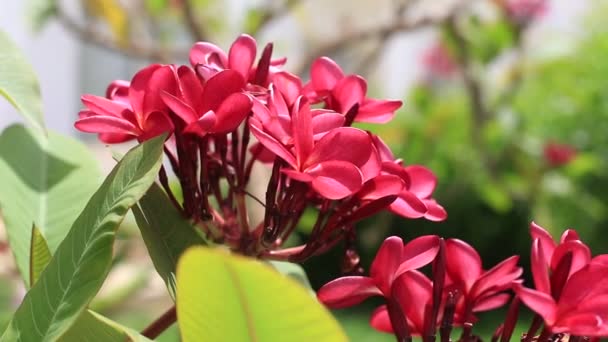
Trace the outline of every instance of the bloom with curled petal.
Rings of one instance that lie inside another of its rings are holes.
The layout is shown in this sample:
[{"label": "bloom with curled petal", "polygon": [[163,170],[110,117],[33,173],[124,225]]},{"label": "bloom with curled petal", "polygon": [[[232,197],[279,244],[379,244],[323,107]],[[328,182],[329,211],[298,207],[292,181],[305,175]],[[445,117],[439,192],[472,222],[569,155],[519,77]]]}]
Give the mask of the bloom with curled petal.
[{"label": "bloom with curled petal", "polygon": [[554,142],[548,142],[543,148],[543,154],[546,161],[551,167],[559,167],[565,165],[569,163],[576,157],[577,153],[576,149],[572,146],[567,144],[562,144]]},{"label": "bloom with curled petal", "polygon": [[167,107],[161,99],[160,92],[165,91],[174,92],[176,85],[174,66],[153,64],[136,73],[130,83],[123,81],[115,81],[108,87],[107,94],[108,98],[91,95],[82,95],[82,101],[86,108],[79,113],[79,118],[75,123],[75,127],[83,132],[98,133],[101,141],[108,143],[120,143],[136,138],[141,142],[162,133],[173,131],[173,126],[168,114]]},{"label": "bloom with curled petal", "polygon": [[[414,336],[419,336],[423,334],[425,327],[425,309],[431,305],[433,296],[433,285],[432,281],[419,271],[412,270],[402,274],[394,281],[393,288],[393,294],[399,303],[405,303],[401,306],[407,321],[410,333]],[[383,332],[394,333],[388,310],[387,305],[383,305],[375,309],[370,320],[370,325],[375,329]],[[437,319],[441,322],[441,314]]]},{"label": "bloom with curled petal", "polygon": [[454,239],[447,239],[446,244],[446,282],[445,293],[456,290],[460,293],[456,309],[455,322],[460,324],[474,320],[473,313],[495,309],[507,303],[510,296],[503,291],[510,289],[512,285],[522,274],[522,269],[517,266],[518,256],[510,257],[489,270],[484,271],[482,265],[481,258],[475,249],[462,240]]},{"label": "bloom with curled petal", "polygon": [[531,268],[536,289],[550,295],[561,290],[553,287],[552,289],[548,271],[555,273],[564,256],[570,253],[571,259],[569,269],[567,273],[568,276],[581,269],[591,262],[591,253],[589,247],[581,241],[576,231],[571,229],[566,230],[562,235],[558,245],[545,229],[534,222],[530,223],[530,233],[533,240],[531,252]]},{"label": "bloom with curled petal", "polygon": [[[227,55],[220,47],[208,42],[199,42],[194,44],[190,51],[189,58],[191,64],[196,70],[199,75],[205,80],[209,79],[217,73],[224,70],[230,69],[235,71],[241,75],[243,81],[242,86],[244,87],[246,82],[254,79],[256,72],[256,68],[254,64],[257,52],[257,43],[254,38],[246,34],[242,34],[232,44]],[[277,71],[276,68],[284,64],[286,59],[282,58],[277,60],[269,61],[270,75]]]},{"label": "bloom with curled petal", "polygon": [[373,140],[382,162],[381,175],[392,175],[401,178],[404,183],[404,187],[395,201],[390,204],[389,209],[394,213],[407,218],[419,218],[423,217],[432,221],[442,221],[447,218],[447,214],[444,208],[435,201],[431,196],[437,184],[437,178],[431,171],[424,167],[419,165],[402,166],[402,161],[395,158],[390,149],[379,137],[374,135]]},{"label": "bloom with curled petal", "polygon": [[353,120],[359,122],[381,123],[385,123],[389,121],[393,118],[395,111],[401,107],[402,102],[398,100],[380,100],[367,97],[367,82],[360,75],[345,75],[339,65],[327,57],[320,57],[313,62],[310,73],[311,79],[309,83],[305,86],[303,91],[309,99],[314,103],[323,101],[331,109],[344,114],[348,113],[354,105],[358,105],[358,110]]},{"label": "bloom with curled petal", "polygon": [[369,277],[361,276],[347,276],[336,279],[326,284],[318,290],[317,297],[322,303],[331,308],[343,308],[355,305],[372,296],[383,296],[389,299],[392,295],[394,280],[406,272],[420,268],[432,262],[438,252],[440,237],[432,235],[427,235],[411,240],[405,246],[401,238],[394,236],[387,238],[380,247],[371,265]]},{"label": "bloom with curled petal", "polygon": [[223,134],[233,131],[239,126],[251,111],[252,100],[241,91],[243,79],[239,73],[233,70],[224,70],[217,73],[210,78],[203,86],[193,70],[186,66],[182,66],[177,69],[179,85],[175,95],[165,91],[161,95],[164,102],[185,124],[184,133],[191,133],[201,136],[218,133]]},{"label": "bloom with curled petal", "polygon": [[515,292],[526,305],[544,319],[546,329],[553,333],[566,333],[579,336],[596,337],[608,337],[608,283],[604,280],[608,279],[608,266],[598,263],[590,263],[577,271],[568,278],[558,299],[543,291],[524,288],[519,282],[514,285]]},{"label": "bloom with curled petal", "polygon": [[380,161],[374,146],[367,132],[355,128],[345,127],[334,128],[328,132],[319,140],[315,141],[314,137],[313,120],[310,106],[304,98],[300,96],[292,111],[291,122],[293,138],[293,146],[286,145],[267,132],[259,120],[250,120],[250,127],[254,135],[262,145],[287,163],[289,167],[281,170],[292,179],[310,184],[315,191],[322,196],[329,199],[341,199],[351,195],[358,191],[366,181],[376,176],[380,169]]}]

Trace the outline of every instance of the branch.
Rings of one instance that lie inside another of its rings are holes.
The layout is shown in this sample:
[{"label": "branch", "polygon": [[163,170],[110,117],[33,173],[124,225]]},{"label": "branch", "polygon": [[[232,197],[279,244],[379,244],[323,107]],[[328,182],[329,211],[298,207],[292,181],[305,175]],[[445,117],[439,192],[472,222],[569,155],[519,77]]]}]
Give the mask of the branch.
[{"label": "branch", "polygon": [[296,74],[301,74],[316,57],[322,56],[331,55],[353,43],[363,40],[382,37],[404,32],[412,32],[424,28],[442,23],[450,17],[463,6],[470,4],[470,0],[457,1],[451,8],[449,8],[440,15],[424,17],[411,21],[400,19],[386,25],[381,25],[375,28],[358,31],[350,32],[335,40],[324,44],[306,54],[301,64],[294,69]]},{"label": "branch", "polygon": [[185,0],[181,3],[183,3],[183,14],[186,21],[187,26],[193,38],[197,41],[203,41],[207,40],[207,34],[205,29],[203,25],[198,21],[193,7],[192,0]]},{"label": "branch", "polygon": [[259,23],[250,33],[254,36],[262,30],[267,24],[275,19],[283,16],[291,12],[296,6],[300,4],[303,0],[286,0],[283,5],[275,9],[268,9],[265,11],[263,13]]},{"label": "branch", "polygon": [[89,26],[80,24],[76,20],[66,13],[65,9],[61,5],[61,1],[57,1],[56,6],[56,16],[59,21],[66,29],[74,34],[82,41],[96,45],[106,50],[114,52],[138,59],[155,60],[165,60],[175,58],[182,58],[188,54],[188,50],[177,49],[173,50],[161,49],[154,45],[147,45],[139,43],[135,41],[129,41],[128,46],[122,46],[116,43],[115,39],[94,29]]},{"label": "branch", "polygon": [[154,339],[164,332],[169,327],[176,322],[177,319],[176,308],[174,304],[171,308],[161,315],[158,319],[153,322],[141,332],[141,335],[151,339]]}]

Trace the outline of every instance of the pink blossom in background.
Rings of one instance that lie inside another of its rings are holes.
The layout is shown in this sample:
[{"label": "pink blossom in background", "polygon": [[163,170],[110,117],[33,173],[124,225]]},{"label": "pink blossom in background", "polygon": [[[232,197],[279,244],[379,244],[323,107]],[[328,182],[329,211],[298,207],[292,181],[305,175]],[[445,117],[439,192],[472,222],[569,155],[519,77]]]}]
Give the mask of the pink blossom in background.
[{"label": "pink blossom in background", "polygon": [[577,153],[576,149],[572,146],[567,144],[562,144],[554,142],[548,142],[544,147],[543,151],[544,157],[546,161],[550,166],[555,167],[559,167],[565,165],[569,163],[576,157]]}]

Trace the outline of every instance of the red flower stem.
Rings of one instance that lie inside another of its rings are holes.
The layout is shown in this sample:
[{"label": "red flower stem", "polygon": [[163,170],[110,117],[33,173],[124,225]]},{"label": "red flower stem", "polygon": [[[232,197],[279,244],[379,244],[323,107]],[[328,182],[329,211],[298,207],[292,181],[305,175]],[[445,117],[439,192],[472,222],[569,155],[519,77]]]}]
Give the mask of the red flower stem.
[{"label": "red flower stem", "polygon": [[550,331],[550,330],[545,327],[542,332],[540,336],[538,337],[536,341],[539,342],[549,342],[553,334]]},{"label": "red flower stem", "polygon": [[425,335],[429,338],[425,341],[434,341],[436,332],[436,324],[439,313],[444,287],[446,272],[446,266],[445,243],[444,239],[440,239],[439,250],[435,258],[433,265],[433,295],[432,310],[428,321],[424,321],[425,329]]},{"label": "red flower stem", "polygon": [[276,203],[276,194],[280,176],[281,162],[277,157],[274,162],[271,176],[267,186],[265,197],[265,203],[266,203],[264,216],[262,242],[270,244],[273,243],[276,236],[276,229],[275,225],[276,221],[276,216],[278,215]]},{"label": "red flower stem", "polygon": [[298,254],[302,252],[307,245],[301,245],[295,247],[287,248],[279,250],[271,251],[266,251],[260,255],[262,259],[282,261],[288,261],[293,256]]},{"label": "red flower stem", "polygon": [[453,326],[453,320],[455,312],[457,299],[459,295],[457,291],[450,291],[447,297],[440,329],[441,342],[449,342],[451,333]]},{"label": "red flower stem", "polygon": [[246,174],[246,168],[245,170],[246,163],[247,151],[250,139],[249,118],[249,114],[244,122],[242,134],[241,146],[240,153],[240,164],[239,170],[236,171],[239,176],[240,184],[244,187],[248,182],[248,178]]},{"label": "red flower stem", "polygon": [[411,342],[412,340],[407,323],[399,302],[396,299],[392,298],[387,300],[387,306],[390,320],[393,330],[398,342]]},{"label": "red flower stem", "polygon": [[180,174],[179,178],[183,193],[184,205],[183,205],[186,215],[192,218],[195,211],[195,196],[196,190],[193,183],[193,176],[192,171],[193,169],[189,154],[189,146],[186,145],[186,137],[176,131],[175,138],[179,161]]},{"label": "red flower stem", "polygon": [[491,341],[492,342],[498,342],[499,338],[503,335],[504,327],[504,323],[501,323],[497,328],[492,336]]},{"label": "red flower stem", "polygon": [[542,322],[542,318],[538,315],[535,315],[529,328],[524,339],[523,338],[522,342],[531,342],[536,332],[539,328]]},{"label": "red flower stem", "polygon": [[[463,342],[467,342],[471,340],[472,334],[472,330],[473,324],[470,322],[468,321],[463,324],[463,330],[460,338],[459,341]],[[468,314],[467,317],[469,316]]]},{"label": "red flower stem", "polygon": [[233,167],[235,171],[235,184],[238,191],[244,187],[242,176],[241,166],[242,162],[240,158],[240,138],[238,130],[236,130],[231,133],[232,140],[231,138],[231,155]]},{"label": "red flower stem", "polygon": [[176,208],[177,209],[181,211],[183,210],[181,206],[178,202],[173,193],[170,187],[168,180],[168,178],[164,165],[161,165],[159,172],[159,179],[160,183],[164,189],[172,203]]},{"label": "red flower stem", "polygon": [[227,203],[232,203],[235,186],[233,175],[229,171],[228,167],[227,152],[228,152],[227,145],[227,140],[225,136],[220,138],[219,137],[215,140],[217,151],[218,149],[220,155],[222,172],[224,177],[227,181],[229,186],[228,198],[226,199]]},{"label": "red flower stem", "polygon": [[207,157],[207,152],[208,142],[207,138],[202,138],[204,139],[199,140],[199,150],[200,172],[199,186],[201,194],[202,205],[201,216],[203,221],[205,221],[209,218],[210,212],[210,206],[208,198],[210,189],[209,182],[208,172]]},{"label": "red flower stem", "polygon": [[503,329],[501,335],[501,342],[510,342],[511,338],[518,320],[520,304],[520,300],[519,297],[515,297],[511,302],[507,313],[507,317],[504,323]]},{"label": "red flower stem", "polygon": [[164,332],[169,327],[176,322],[177,319],[176,308],[174,304],[171,308],[161,315],[158,319],[153,322],[141,332],[141,336],[142,335],[150,339],[154,339]]},{"label": "red flower stem", "polygon": [[[252,172],[253,166],[259,155],[263,150],[263,149],[262,145],[256,145],[256,149],[255,147],[251,152],[251,156],[250,159],[247,163],[244,174],[244,183],[248,183]],[[246,130],[249,131],[249,129]]]}]

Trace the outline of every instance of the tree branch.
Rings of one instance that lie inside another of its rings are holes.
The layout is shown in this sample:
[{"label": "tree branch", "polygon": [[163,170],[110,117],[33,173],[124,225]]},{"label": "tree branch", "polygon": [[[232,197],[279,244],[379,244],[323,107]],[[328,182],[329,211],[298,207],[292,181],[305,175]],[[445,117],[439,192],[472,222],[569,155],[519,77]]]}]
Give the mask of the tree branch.
[{"label": "tree branch", "polygon": [[155,60],[160,61],[175,58],[182,58],[188,54],[188,49],[179,49],[171,50],[159,48],[154,45],[145,45],[131,40],[127,46],[119,45],[113,38],[96,30],[89,26],[78,23],[76,20],[66,13],[65,9],[61,5],[61,1],[57,1],[56,8],[56,17],[63,26],[74,34],[82,41],[96,45],[106,50],[114,52],[138,59]]}]

